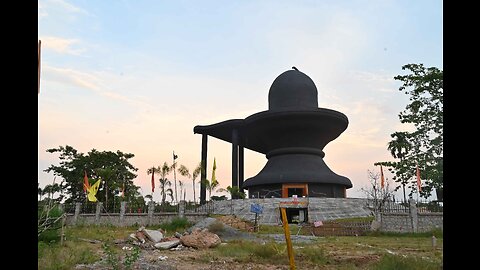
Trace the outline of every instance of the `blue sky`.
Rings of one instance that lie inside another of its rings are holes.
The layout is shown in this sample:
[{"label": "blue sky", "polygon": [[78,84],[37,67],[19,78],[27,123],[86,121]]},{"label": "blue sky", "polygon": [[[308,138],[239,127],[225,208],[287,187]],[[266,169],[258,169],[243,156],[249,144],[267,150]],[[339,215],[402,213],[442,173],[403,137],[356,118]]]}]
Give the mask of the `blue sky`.
[{"label": "blue sky", "polygon": [[[408,104],[408,97],[398,90],[400,84],[392,78],[403,73],[401,66],[410,63],[421,63],[443,69],[443,1],[134,1],[88,1],[40,0],[38,37],[42,42],[42,60],[41,87],[39,96],[38,175],[40,186],[51,183],[54,176],[43,172],[49,165],[58,163],[58,157],[44,150],[69,144],[84,154],[94,148],[100,151],[121,151],[136,154],[131,163],[139,169],[135,182],[147,196],[150,186],[146,168],[171,162],[172,150],[179,154],[178,162],[193,169],[200,159],[201,136],[192,132],[195,125],[206,125],[234,118],[244,118],[254,113],[268,109],[268,89],[278,75],[294,66],[312,78],[317,87],[319,107],[337,110],[346,114],[350,122],[346,131],[324,149],[326,163],[334,171],[351,179],[354,187],[346,192],[349,197],[365,196],[359,189],[367,185],[367,170],[378,170],[372,164],[377,161],[392,160],[386,148],[391,133],[409,128],[400,124],[397,115]],[[210,137],[209,142],[209,164],[217,160],[217,176],[223,188],[230,184],[231,168],[231,146],[227,143]],[[267,161],[265,156],[248,150],[245,154],[245,178],[256,175]],[[191,187],[187,192],[187,198],[192,196]],[[161,196],[155,192],[154,199],[158,200]]]}]

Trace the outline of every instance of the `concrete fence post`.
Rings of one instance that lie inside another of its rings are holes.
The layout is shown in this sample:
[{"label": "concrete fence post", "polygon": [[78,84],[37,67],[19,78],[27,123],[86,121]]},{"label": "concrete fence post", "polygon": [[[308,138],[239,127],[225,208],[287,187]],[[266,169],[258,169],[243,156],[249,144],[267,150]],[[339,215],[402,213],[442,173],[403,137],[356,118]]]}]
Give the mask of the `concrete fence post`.
[{"label": "concrete fence post", "polygon": [[417,233],[418,231],[418,213],[416,205],[416,203],[413,198],[410,198],[409,201],[409,209],[412,226],[412,231],[413,233]]},{"label": "concrete fence post", "polygon": [[97,202],[96,207],[95,223],[96,224],[98,224],[99,223],[101,211],[103,203],[101,202]]},{"label": "concrete fence post", "polygon": [[75,205],[74,220],[74,224],[77,224],[79,215],[80,213],[80,211],[82,203],[78,202]]},{"label": "concrete fence post", "polygon": [[120,207],[120,224],[123,224],[125,212],[126,210],[126,206],[127,202],[122,201]]},{"label": "concrete fence post", "polygon": [[178,216],[181,218],[183,218],[185,215],[186,201],[183,200],[179,201],[179,203],[178,208],[179,206],[178,212]]},{"label": "concrete fence post", "polygon": [[151,200],[148,204],[148,223],[150,226],[153,222],[154,205],[154,202],[152,201]]}]

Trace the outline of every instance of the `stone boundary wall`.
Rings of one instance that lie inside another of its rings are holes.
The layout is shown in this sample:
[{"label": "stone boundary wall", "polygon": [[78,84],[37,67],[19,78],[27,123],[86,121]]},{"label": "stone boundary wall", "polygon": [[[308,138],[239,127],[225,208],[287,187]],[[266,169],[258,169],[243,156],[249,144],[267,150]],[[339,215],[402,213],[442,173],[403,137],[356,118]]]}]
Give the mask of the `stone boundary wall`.
[{"label": "stone boundary wall", "polygon": [[[226,215],[234,215],[245,220],[254,221],[255,213],[250,212],[251,204],[260,204],[263,208],[263,213],[258,215],[258,224],[271,225],[277,225],[281,224],[279,205],[282,200],[281,198],[258,198],[254,199],[241,199],[207,202],[214,205],[208,211],[200,212],[191,212],[185,211],[185,202],[180,201],[178,213],[154,213],[154,208],[151,202],[148,207],[148,213],[125,213],[125,203],[122,203],[120,213],[101,213],[102,203],[98,202],[96,214],[80,214],[81,203],[76,204],[75,214],[67,214],[66,225],[90,225],[88,224],[123,226],[132,226],[137,225],[142,226],[155,225],[171,221],[174,217],[185,217],[189,222],[196,223],[211,214]],[[418,213],[415,202],[411,199],[409,206],[408,213],[402,212],[382,212],[377,214],[372,229],[377,229],[384,232],[393,232],[408,233],[427,232],[437,228],[443,231],[443,213]],[[368,205],[368,200],[363,198],[300,198],[308,201],[308,222],[332,220],[342,218],[365,217],[373,216],[374,212]]]},{"label": "stone boundary wall", "polygon": [[101,213],[102,206],[101,202],[97,203],[96,210],[97,210],[95,214],[80,214],[81,203],[76,203],[75,214],[67,214],[66,219],[66,225],[74,226],[77,225],[89,225],[93,224],[98,225],[129,226],[138,226],[157,225],[163,223],[169,222],[176,217],[185,217],[190,222],[195,223],[203,219],[208,216],[208,213],[185,213],[185,203],[181,201],[179,205],[179,209],[178,213],[154,213],[154,209],[153,204],[149,204],[148,213],[125,213],[125,203],[122,202],[120,213]]},{"label": "stone boundary wall", "polygon": [[434,229],[439,229],[443,231],[443,212],[433,213],[418,213],[416,205],[412,198],[409,202],[409,213],[382,212],[377,216],[376,220],[380,225],[378,229],[381,231],[386,232],[413,233],[426,232],[430,231]]},{"label": "stone boundary wall", "polygon": [[[319,220],[324,221],[342,218],[363,217],[373,216],[372,212],[367,205],[367,199],[359,198],[313,198],[298,198],[302,200],[308,200],[308,221],[313,222]],[[250,208],[252,204],[260,204],[263,208],[263,213],[258,216],[258,224],[276,225],[281,223],[279,204],[284,199],[280,198],[256,198],[254,199],[240,199],[220,201],[213,201],[213,214],[230,215],[234,214],[238,217],[247,220],[253,221],[255,218],[255,213],[250,212]]]}]

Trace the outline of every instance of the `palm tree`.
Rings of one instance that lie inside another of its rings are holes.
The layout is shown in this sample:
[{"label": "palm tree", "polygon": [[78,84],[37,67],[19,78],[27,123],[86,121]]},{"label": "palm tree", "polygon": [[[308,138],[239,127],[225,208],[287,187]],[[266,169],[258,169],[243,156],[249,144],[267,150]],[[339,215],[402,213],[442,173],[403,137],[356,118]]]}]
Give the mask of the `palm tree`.
[{"label": "palm tree", "polygon": [[[408,137],[407,132],[396,132],[390,135],[394,139],[388,143],[387,148],[390,151],[391,155],[395,158],[399,158],[401,163],[405,157],[405,156],[412,148],[412,146],[409,141],[407,135]],[[402,179],[401,183],[403,188],[404,202],[406,202],[405,185],[408,180],[404,180]]]},{"label": "palm tree", "polygon": [[231,195],[231,199],[235,198],[239,198],[244,199],[245,197],[245,193],[240,191],[239,187],[235,186],[233,187],[229,186],[228,185],[226,189],[222,188],[221,188],[216,191],[221,192],[227,192]]},{"label": "palm tree", "polygon": [[[162,205],[165,204],[167,192],[168,191],[172,189],[167,187],[171,187],[171,183],[167,178],[166,176],[168,175],[172,167],[168,166],[167,162],[164,162],[163,166],[158,168],[160,176],[159,183],[160,181],[160,187],[162,198]],[[169,195],[172,196],[174,196],[170,193]],[[172,200],[173,202],[173,197]]]},{"label": "palm tree", "polygon": [[[205,184],[206,188],[209,192],[209,196],[211,200],[211,195],[212,191],[216,191],[214,190],[219,186],[219,182],[217,181],[213,181],[215,182],[210,181],[207,179],[205,179]],[[222,189],[218,189],[217,191],[222,191]]]},{"label": "palm tree", "polygon": [[43,200],[42,199],[42,196],[44,193],[41,187],[38,186],[38,194],[40,197],[39,201]]},{"label": "palm tree", "polygon": [[[179,166],[178,171],[180,174],[181,175],[188,178],[191,178],[191,174],[189,172],[188,168],[186,166],[182,165]],[[180,198],[181,198],[183,193],[182,193],[184,186],[184,182],[180,181],[179,180],[180,190]],[[185,198],[185,195],[184,196]]]},{"label": "palm tree", "polygon": [[174,201],[173,190],[171,188],[169,188],[166,190],[166,194],[171,198],[172,205]]},{"label": "palm tree", "polygon": [[201,161],[197,166],[193,172],[192,176],[193,192],[193,197],[194,205],[196,204],[195,199],[196,201],[195,188],[195,182],[196,178],[200,175],[202,167],[201,169]]}]

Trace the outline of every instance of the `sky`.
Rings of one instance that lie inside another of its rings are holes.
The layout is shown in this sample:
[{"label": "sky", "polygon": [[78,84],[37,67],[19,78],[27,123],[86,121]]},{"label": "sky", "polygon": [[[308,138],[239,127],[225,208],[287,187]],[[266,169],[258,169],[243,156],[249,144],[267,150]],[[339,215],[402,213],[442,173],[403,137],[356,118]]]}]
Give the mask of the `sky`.
[{"label": "sky", "polygon": [[[50,166],[59,164],[59,155],[46,152],[50,148],[69,145],[85,154],[92,150],[131,153],[135,155],[129,162],[138,169],[134,182],[144,196],[151,194],[150,176],[146,174],[149,167],[172,163],[172,152],[178,155],[177,162],[193,170],[201,159],[201,135],[192,133],[194,126],[214,124],[229,119],[242,119],[258,112],[268,110],[268,91],[276,77],[295,66],[313,80],[318,89],[318,106],[345,113],[349,120],[348,129],[324,148],[326,165],[337,174],[348,177],[354,186],[347,190],[347,197],[359,198],[367,196],[361,189],[369,187],[368,171],[380,173],[376,161],[394,161],[386,147],[392,132],[412,129],[399,122],[398,115],[408,103],[408,96],[398,89],[402,83],[393,79],[395,75],[406,74],[400,67],[410,63],[420,63],[443,70],[443,2],[438,0],[410,1],[401,0],[327,1],[300,0],[296,1],[215,1],[107,0],[103,1],[69,0],[39,0],[38,5],[38,38],[41,42],[41,73],[38,100],[38,181],[41,188],[53,182],[54,176],[43,171]],[[231,184],[231,144],[209,136],[207,179],[211,174],[214,157],[217,165],[216,177],[223,189]],[[265,155],[245,149],[245,179],[255,176],[267,162]],[[193,198],[192,181],[177,174],[177,181],[185,181],[187,201]],[[158,188],[153,195],[155,201],[162,200]],[[386,179],[394,186],[390,173],[385,170]],[[404,197],[398,190],[396,198]],[[173,182],[173,173],[167,177]]]}]

